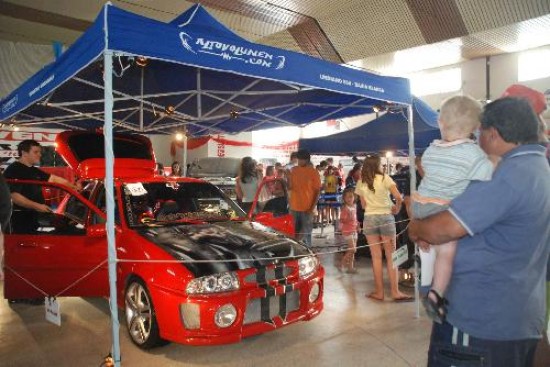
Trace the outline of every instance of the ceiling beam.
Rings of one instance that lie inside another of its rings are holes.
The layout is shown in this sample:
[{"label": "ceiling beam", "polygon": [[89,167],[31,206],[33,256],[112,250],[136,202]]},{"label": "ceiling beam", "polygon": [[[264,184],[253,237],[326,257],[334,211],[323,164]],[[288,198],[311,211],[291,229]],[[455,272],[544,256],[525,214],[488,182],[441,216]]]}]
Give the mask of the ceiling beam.
[{"label": "ceiling beam", "polygon": [[191,0],[196,3],[200,3],[205,6],[220,10],[232,12],[267,23],[283,26],[287,29],[305,54],[336,63],[344,63],[343,59],[334,46],[315,18],[305,15],[281,6],[264,1],[250,0],[232,0],[228,1],[212,0]]},{"label": "ceiling beam", "polygon": [[406,2],[427,44],[428,44],[464,36],[469,33],[465,24],[461,13],[455,1],[451,0],[446,1],[436,0],[426,0],[422,1],[412,0],[406,0]]},{"label": "ceiling beam", "polygon": [[83,32],[91,26],[92,22],[66,16],[54,13],[40,10],[28,7],[7,2],[8,1],[0,1],[0,14],[6,16],[37,23],[45,24],[57,27]]}]

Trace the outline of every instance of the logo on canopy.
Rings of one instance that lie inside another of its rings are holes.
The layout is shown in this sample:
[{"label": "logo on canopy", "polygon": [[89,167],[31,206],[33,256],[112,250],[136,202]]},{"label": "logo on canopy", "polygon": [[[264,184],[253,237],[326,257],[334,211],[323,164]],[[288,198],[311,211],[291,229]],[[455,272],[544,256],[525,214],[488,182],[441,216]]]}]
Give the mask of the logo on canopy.
[{"label": "logo on canopy", "polygon": [[2,113],[5,114],[15,108],[18,102],[18,95],[16,95],[2,105]]},{"label": "logo on canopy", "polygon": [[202,37],[195,39],[185,32],[180,32],[179,37],[183,48],[189,52],[196,54],[201,53],[220,57],[225,60],[230,61],[236,60],[244,63],[277,70],[284,68],[286,60],[285,56],[277,56],[265,51],[223,42],[211,40]]}]

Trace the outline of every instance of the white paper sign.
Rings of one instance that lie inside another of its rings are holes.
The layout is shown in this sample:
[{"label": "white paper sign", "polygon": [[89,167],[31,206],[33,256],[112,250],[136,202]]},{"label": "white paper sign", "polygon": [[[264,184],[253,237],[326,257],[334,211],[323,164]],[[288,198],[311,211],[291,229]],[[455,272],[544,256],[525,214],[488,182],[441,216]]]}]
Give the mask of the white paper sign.
[{"label": "white paper sign", "polygon": [[147,194],[147,192],[143,186],[142,183],[130,183],[126,184],[126,187],[129,192],[131,196],[142,196]]},{"label": "white paper sign", "polygon": [[393,268],[396,268],[403,263],[408,260],[408,251],[407,246],[402,246],[392,253],[392,256]]},{"label": "white paper sign", "polygon": [[55,298],[51,297],[46,297],[45,300],[45,312],[46,320],[58,326],[61,326],[61,317],[59,304]]}]

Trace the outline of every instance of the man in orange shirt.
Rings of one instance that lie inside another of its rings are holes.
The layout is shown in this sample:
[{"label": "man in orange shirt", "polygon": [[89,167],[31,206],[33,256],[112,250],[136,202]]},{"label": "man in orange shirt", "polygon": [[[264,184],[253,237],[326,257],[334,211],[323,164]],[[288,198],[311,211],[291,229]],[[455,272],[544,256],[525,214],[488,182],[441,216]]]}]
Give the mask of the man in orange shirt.
[{"label": "man in orange shirt", "polygon": [[310,154],[306,149],[297,151],[298,165],[291,170],[289,177],[290,201],[290,208],[294,219],[295,231],[295,236],[297,240],[303,240],[307,246],[311,246],[312,236],[312,225],[314,213],[320,193],[321,181],[318,173],[310,161]]}]

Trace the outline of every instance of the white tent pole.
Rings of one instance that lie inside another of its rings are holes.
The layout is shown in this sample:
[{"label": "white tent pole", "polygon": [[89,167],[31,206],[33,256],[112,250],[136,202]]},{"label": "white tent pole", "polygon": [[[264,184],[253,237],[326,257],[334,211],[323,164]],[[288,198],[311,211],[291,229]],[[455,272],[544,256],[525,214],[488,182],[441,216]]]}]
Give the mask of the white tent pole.
[{"label": "white tent pole", "polygon": [[[413,117],[413,106],[412,104],[408,106],[408,126],[409,148],[409,161],[410,183],[410,190],[411,198],[416,189],[416,178],[415,155],[414,130]],[[414,268],[415,290],[416,318],[420,318],[420,304],[419,291],[418,264],[416,260],[416,256],[418,252],[418,247],[415,242],[415,252]]]},{"label": "white tent pole", "polygon": [[197,118],[200,119],[202,118],[202,92],[201,73],[201,69],[197,67],[197,81],[196,85],[197,93]]},{"label": "white tent pole", "polygon": [[112,116],[113,104],[112,81],[112,51],[106,50],[104,54],[104,85],[105,83],[104,94],[105,101],[104,108],[105,112],[104,133],[104,144],[106,164],[105,175],[106,208],[107,212],[107,223],[106,227],[107,233],[109,282],[110,294],[110,303],[112,334],[113,343],[112,348],[113,356],[116,367],[120,366],[120,351],[119,328],[118,312],[116,278],[117,277],[116,270],[117,260],[114,225],[114,195],[113,190],[114,186],[113,171],[114,164],[113,141],[113,123]]},{"label": "white tent pole", "polygon": [[187,132],[186,129],[183,134],[183,158],[182,175],[185,177],[187,177],[187,145],[188,141]]},{"label": "white tent pole", "polygon": [[140,132],[143,132],[144,125],[143,114],[143,109],[144,89],[144,75],[145,67],[141,67],[141,83],[140,87],[141,91],[140,96],[140,129],[139,127]]}]

